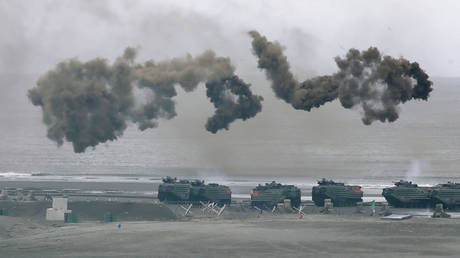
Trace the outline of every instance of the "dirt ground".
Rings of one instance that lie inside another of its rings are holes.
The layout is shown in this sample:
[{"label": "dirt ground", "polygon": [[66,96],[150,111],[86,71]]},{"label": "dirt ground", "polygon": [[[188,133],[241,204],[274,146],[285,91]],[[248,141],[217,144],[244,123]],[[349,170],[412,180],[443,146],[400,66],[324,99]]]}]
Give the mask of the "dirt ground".
[{"label": "dirt ground", "polygon": [[94,222],[67,224],[34,221],[26,218],[0,216],[0,257],[421,257],[457,257],[460,252],[460,219],[448,219],[414,218],[401,221],[384,221],[377,217],[342,215],[331,215],[309,214],[300,219],[296,214],[281,214],[274,216],[270,214],[264,214],[259,217],[241,219],[215,218],[198,218],[180,219],[176,221],[141,221],[106,223]]}]

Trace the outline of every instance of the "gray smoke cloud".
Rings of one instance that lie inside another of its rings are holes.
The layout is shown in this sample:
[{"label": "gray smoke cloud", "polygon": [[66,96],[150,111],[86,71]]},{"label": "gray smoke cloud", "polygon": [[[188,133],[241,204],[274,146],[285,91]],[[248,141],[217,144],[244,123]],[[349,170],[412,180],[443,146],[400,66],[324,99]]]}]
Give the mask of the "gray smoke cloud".
[{"label": "gray smoke cloud", "polygon": [[[135,63],[137,52],[135,48],[127,48],[122,56],[111,65],[105,59],[97,58],[83,63],[76,59],[68,60],[60,63],[52,70],[40,78],[35,87],[29,90],[28,96],[33,105],[40,106],[43,112],[43,121],[48,129],[47,136],[59,145],[63,144],[65,140],[72,143],[75,152],[83,152],[89,147],[94,147],[100,143],[114,140],[121,136],[130,122],[136,123],[140,130],[157,127],[159,119],[171,119],[176,116],[174,98],[177,94],[175,86],[179,85],[187,92],[193,91],[201,82],[206,84],[207,94],[216,109],[215,114],[206,122],[206,129],[213,133],[223,129],[228,129],[230,123],[237,119],[247,120],[260,112],[262,97],[252,94],[249,84],[245,83],[234,74],[235,69],[232,65],[229,58],[217,57],[213,51],[209,50],[195,57],[176,58],[156,63],[151,60],[141,64]],[[135,88],[147,90],[149,100],[145,103],[139,104],[134,95]]]},{"label": "gray smoke cloud", "polygon": [[250,85],[246,83],[235,75],[229,77],[225,77],[216,81],[211,81],[206,83],[207,95],[216,108],[215,113],[212,117],[209,118],[206,124],[206,129],[211,132],[214,133],[223,128],[228,129],[230,123],[237,119],[245,120],[255,116],[262,109],[261,102],[263,99],[261,96],[253,95],[249,88]]},{"label": "gray smoke cloud", "polygon": [[276,42],[270,42],[256,31],[250,31],[249,35],[253,38],[252,44],[253,52],[258,58],[258,67],[265,70],[268,78],[272,82],[271,86],[277,97],[292,105],[296,109],[309,111],[313,108],[317,108],[338,98],[344,108],[351,108],[360,105],[364,112],[362,120],[364,124],[369,125],[375,120],[393,122],[398,118],[398,104],[414,99],[427,100],[432,89],[432,82],[428,80],[428,76],[419,66],[417,62],[410,62],[403,58],[396,59],[389,56],[382,56],[378,49],[372,47],[364,51],[350,49],[344,58],[336,57],[335,61],[339,69],[336,74],[316,77],[299,83],[290,71],[290,66],[280,44]]}]

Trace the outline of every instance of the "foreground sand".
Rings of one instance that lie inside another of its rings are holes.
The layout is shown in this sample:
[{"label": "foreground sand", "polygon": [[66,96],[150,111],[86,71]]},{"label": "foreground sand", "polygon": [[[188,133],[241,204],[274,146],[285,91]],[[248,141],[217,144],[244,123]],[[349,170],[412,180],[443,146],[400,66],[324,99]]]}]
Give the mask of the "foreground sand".
[{"label": "foreground sand", "polygon": [[376,217],[339,216],[335,215],[307,215],[301,221],[295,214],[284,214],[273,216],[265,213],[262,217],[237,220],[218,218],[204,218],[185,221],[153,221],[121,222],[121,228],[117,228],[117,223],[108,223],[92,222],[72,224],[53,224],[15,217],[0,217],[0,257],[417,257],[421,256],[432,257],[458,257],[460,253],[460,219],[442,219],[414,218],[402,221],[383,221]]}]

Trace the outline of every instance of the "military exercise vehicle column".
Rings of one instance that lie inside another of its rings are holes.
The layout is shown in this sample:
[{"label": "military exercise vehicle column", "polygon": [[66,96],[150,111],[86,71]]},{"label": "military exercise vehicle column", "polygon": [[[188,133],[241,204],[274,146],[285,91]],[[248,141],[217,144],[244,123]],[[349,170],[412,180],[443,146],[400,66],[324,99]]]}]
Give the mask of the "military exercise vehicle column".
[{"label": "military exercise vehicle column", "polygon": [[430,187],[421,187],[411,182],[401,180],[396,182],[394,187],[384,188],[382,194],[390,205],[397,207],[415,208],[417,207],[422,208],[433,207],[437,204],[441,203],[445,208],[454,209],[460,207],[460,184],[458,183],[449,182],[445,184],[440,184]]},{"label": "military exercise vehicle column", "polygon": [[[411,182],[402,180],[396,182],[394,187],[384,188],[381,194],[391,206],[398,208],[402,207],[407,208],[422,208],[433,207],[437,204],[442,203],[445,208],[451,209],[460,208],[460,184],[450,182],[433,186],[419,186]],[[189,203],[212,202],[221,205],[231,203],[231,197],[232,191],[228,186],[212,183],[206,184],[201,180],[179,180],[167,176],[159,186],[158,193],[158,198],[161,202],[174,203]],[[316,206],[324,206],[324,199],[331,199],[332,203],[337,207],[346,206],[355,206],[357,202],[362,202],[363,192],[360,185],[347,185],[344,183],[323,179],[316,186],[312,187],[312,200]],[[288,199],[291,203],[291,207],[299,207],[301,203],[301,190],[297,187],[293,185],[285,185],[274,182],[264,184],[254,187],[250,195],[251,206],[263,209],[270,209]]]}]

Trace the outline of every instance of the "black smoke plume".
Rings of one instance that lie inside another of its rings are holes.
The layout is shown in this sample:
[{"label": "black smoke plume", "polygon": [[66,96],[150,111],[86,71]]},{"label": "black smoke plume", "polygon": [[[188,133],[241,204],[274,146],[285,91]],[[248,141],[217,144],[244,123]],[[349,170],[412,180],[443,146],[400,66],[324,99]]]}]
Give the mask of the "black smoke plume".
[{"label": "black smoke plume", "polygon": [[396,59],[389,56],[382,56],[376,47],[361,52],[351,48],[344,58],[336,57],[335,61],[339,69],[336,74],[316,77],[301,83],[296,80],[290,70],[289,64],[280,44],[276,42],[270,42],[256,31],[249,31],[250,35],[253,39],[252,44],[253,52],[258,58],[258,67],[265,70],[267,76],[272,82],[272,87],[277,97],[292,105],[295,109],[310,110],[315,107],[319,107],[338,98],[344,108],[351,108],[360,105],[364,112],[362,120],[364,124],[369,125],[375,120],[393,122],[398,118],[398,104],[414,99],[427,100],[431,91],[432,82],[428,80],[428,76],[419,66],[416,62],[410,62],[403,58]]},{"label": "black smoke plume", "polygon": [[223,78],[217,81],[206,82],[207,95],[216,108],[214,116],[209,118],[206,124],[206,129],[211,132],[214,133],[223,128],[228,129],[230,123],[237,119],[245,120],[255,116],[262,108],[261,101],[263,100],[261,96],[253,95],[249,88],[250,86],[236,76],[232,76],[228,78]]},{"label": "black smoke plume", "polygon": [[[175,86],[179,85],[187,92],[193,91],[201,83],[205,83],[208,96],[216,109],[215,114],[206,122],[206,129],[214,134],[221,129],[228,129],[230,123],[237,119],[247,120],[260,112],[262,97],[252,94],[249,84],[245,83],[234,74],[234,69],[229,58],[217,57],[214,52],[209,50],[196,57],[177,58],[160,62],[148,61],[143,64],[135,63],[137,51],[133,48],[127,48],[122,56],[111,65],[104,59],[97,58],[83,63],[75,59],[62,62],[39,79],[37,86],[29,90],[28,96],[33,104],[42,108],[44,122],[48,129],[47,136],[61,146],[65,140],[73,143],[74,152],[83,152],[89,147],[94,147],[100,143],[115,140],[122,135],[130,122],[137,124],[140,130],[157,127],[159,118],[170,119],[176,116],[175,103],[172,98],[177,95]],[[146,103],[140,103],[134,95],[137,87],[147,99]]]}]

